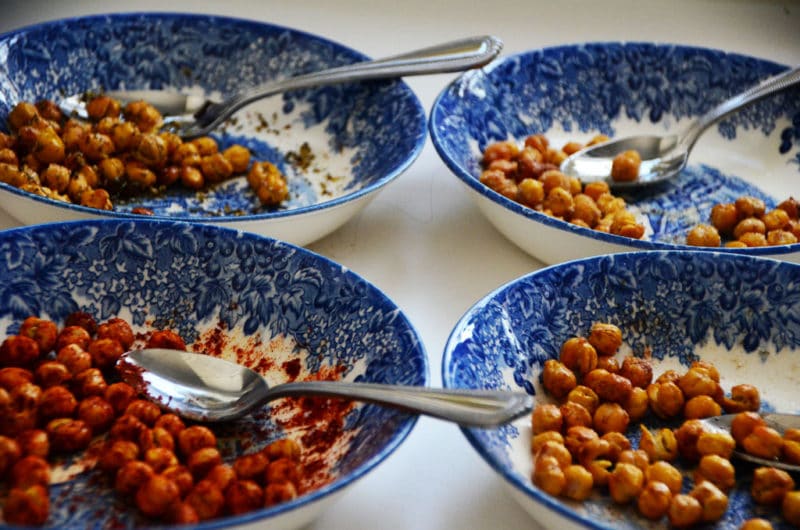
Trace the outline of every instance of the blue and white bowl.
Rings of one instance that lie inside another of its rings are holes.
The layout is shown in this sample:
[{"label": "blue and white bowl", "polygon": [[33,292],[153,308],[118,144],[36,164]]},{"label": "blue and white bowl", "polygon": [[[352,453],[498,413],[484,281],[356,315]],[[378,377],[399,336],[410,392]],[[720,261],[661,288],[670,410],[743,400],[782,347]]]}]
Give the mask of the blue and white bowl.
[{"label": "blue and white bowl", "polygon": [[[255,368],[273,384],[293,380],[322,378],[416,385],[428,384],[427,358],[418,334],[398,307],[374,286],[338,264],[299,247],[249,233],[207,225],[165,221],[117,220],[45,224],[0,232],[0,338],[15,332],[26,315],[39,315],[63,325],[64,318],[76,309],[88,312],[101,322],[117,315],[131,322],[137,334],[166,327],[180,333],[191,350],[213,353]],[[287,503],[244,514],[204,522],[196,528],[263,527],[287,529],[302,527],[317,517],[353,483],[388,457],[403,441],[416,423],[416,417],[388,408],[333,400],[319,410],[297,401],[278,400],[262,411],[218,430],[225,461],[253,451],[278,437],[292,437],[305,448],[307,492]],[[129,528],[151,524],[120,499],[98,469],[71,476],[87,465],[85,459],[67,463],[53,472],[58,484],[51,487],[51,512],[48,528]],[[305,412],[318,411],[303,419]]]},{"label": "blue and white bowl", "polygon": [[[689,122],[723,100],[787,68],[773,62],[717,50],[665,44],[637,43],[590,43],[533,50],[499,59],[481,70],[464,73],[441,93],[432,107],[429,124],[432,140],[441,158],[466,187],[486,217],[509,240],[547,264],[613,252],[696,248],[684,245],[689,228],[707,220],[715,203],[729,202],[745,194],[761,197],[770,209],[793,194],[800,197],[800,89],[796,88],[751,106],[708,130],[697,143],[687,166],[678,179],[651,192],[623,195],[648,229],[642,241],[581,228],[533,210],[504,197],[479,183],[481,153],[490,142],[522,139],[531,133],[544,133],[557,148],[571,140],[585,142],[599,132],[613,137],[634,134],[663,134],[682,130]],[[800,262],[800,243],[777,247],[719,250]]]},{"label": "blue and white bowl", "polygon": [[[706,252],[656,251],[614,254],[582,259],[546,268],[506,284],[476,303],[457,323],[445,347],[442,370],[444,386],[453,387],[524,390],[536,396],[537,403],[549,402],[539,379],[544,361],[558,357],[562,342],[573,336],[587,336],[593,322],[608,322],[621,327],[624,343],[619,355],[642,355],[646,348],[651,349],[655,376],[670,368],[684,372],[693,360],[704,359],[719,367],[722,387],[728,392],[734,384],[749,383],[760,388],[763,410],[800,413],[800,396],[797,392],[800,368],[800,265],[730,253]],[[607,494],[597,492],[581,503],[553,497],[533,486],[530,417],[495,430],[462,429],[472,446],[500,476],[514,498],[545,528],[635,529],[664,527],[666,520],[652,522],[638,515],[634,506],[616,506]],[[771,519],[775,528],[788,528],[777,510],[756,509],[748,491],[753,467],[735,461],[738,482],[725,517],[713,528],[738,529],[743,520],[757,515]],[[638,425],[632,425],[627,436],[638,441]],[[665,425],[651,416],[645,416],[645,425]]]},{"label": "blue and white bowl", "polygon": [[[0,183],[0,206],[23,224],[91,218],[140,218],[131,212],[136,207],[148,208],[159,218],[212,223],[259,233],[303,246],[335,230],[369,203],[378,191],[402,173],[419,155],[426,139],[425,112],[416,96],[402,80],[321,87],[281,94],[256,102],[235,114],[233,121],[213,134],[223,146],[236,142],[251,148],[254,159],[272,161],[288,176],[290,196],[278,209],[262,208],[243,177],[221,184],[206,194],[176,190],[162,197],[131,200],[108,212],[43,198]],[[363,54],[315,35],[271,24],[209,15],[138,13],[65,19],[19,29],[0,36],[3,60],[0,64],[0,123],[5,123],[9,110],[20,100],[32,101],[94,91],[122,89],[170,89],[190,94],[220,98],[261,83],[367,59]]]}]

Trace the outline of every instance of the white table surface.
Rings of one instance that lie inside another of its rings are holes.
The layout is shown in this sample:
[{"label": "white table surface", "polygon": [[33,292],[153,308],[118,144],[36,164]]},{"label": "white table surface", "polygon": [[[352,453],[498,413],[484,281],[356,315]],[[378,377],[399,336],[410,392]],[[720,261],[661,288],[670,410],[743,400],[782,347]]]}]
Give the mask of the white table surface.
[{"label": "white table surface", "polygon": [[[46,20],[77,15],[118,11],[185,11],[231,15],[267,21],[315,33],[378,57],[471,35],[494,34],[505,40],[504,55],[536,47],[583,41],[656,41],[706,46],[749,54],[788,64],[800,64],[800,2],[760,0],[619,0],[583,1],[497,0],[486,2],[447,0],[305,0],[252,2],[232,0],[141,0],[111,1],[79,0],[2,0],[0,12],[0,32]],[[399,305],[419,331],[428,352],[432,384],[441,385],[441,354],[450,331],[462,314],[480,297],[508,281],[543,265],[517,248],[488,225],[459,182],[440,161],[430,141],[411,168],[382,191],[364,211],[332,235],[311,245],[311,249],[343,264],[376,285]],[[469,445],[457,427],[437,420],[422,417],[404,444],[382,464],[358,482],[310,528],[331,530],[386,529],[536,529],[530,517],[508,496],[504,483]],[[427,110],[454,74],[406,79]],[[15,227],[17,223],[0,210],[0,228]]]}]

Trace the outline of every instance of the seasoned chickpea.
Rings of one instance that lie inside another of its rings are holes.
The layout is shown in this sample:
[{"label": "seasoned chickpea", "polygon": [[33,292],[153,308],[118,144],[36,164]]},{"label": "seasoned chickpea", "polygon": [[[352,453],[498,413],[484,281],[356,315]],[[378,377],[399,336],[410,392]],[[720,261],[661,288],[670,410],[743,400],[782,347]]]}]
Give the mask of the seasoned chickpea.
[{"label": "seasoned chickpea", "polygon": [[547,431],[561,431],[563,424],[563,417],[561,409],[557,405],[551,404],[543,404],[536,406],[532,413],[532,430],[533,434],[538,434]]},{"label": "seasoned chickpea", "polygon": [[51,421],[46,425],[46,431],[53,451],[60,452],[73,452],[85,449],[91,441],[92,435],[91,429],[82,420],[74,420],[70,418],[59,418]]},{"label": "seasoned chickpea", "polygon": [[109,473],[115,473],[125,465],[130,462],[136,461],[139,455],[139,447],[133,441],[118,439],[110,442],[103,451],[99,460],[99,466],[105,471]]},{"label": "seasoned chickpea", "polygon": [[791,464],[800,464],[800,441],[787,439],[784,435],[784,438],[781,450],[781,456],[784,461]]},{"label": "seasoned chickpea", "polygon": [[78,146],[80,150],[90,161],[95,162],[99,161],[108,157],[113,153],[115,148],[114,143],[109,135],[98,132],[87,132],[80,138],[80,142]]},{"label": "seasoned chickpea", "polygon": [[697,461],[701,456],[697,448],[697,441],[701,435],[705,432],[704,427],[701,421],[697,419],[690,419],[683,422],[681,426],[675,431],[675,437],[677,441],[680,455],[684,458],[690,461]]},{"label": "seasoned chickpea", "polygon": [[264,490],[264,505],[268,507],[273,505],[291,500],[297,497],[298,493],[296,487],[291,483],[280,483],[278,484],[267,484]]},{"label": "seasoned chickpea", "polygon": [[213,184],[221,182],[229,178],[233,175],[233,167],[230,161],[221,153],[215,153],[210,155],[201,157],[200,165],[200,169],[206,182]]},{"label": "seasoned chickpea", "polygon": [[123,414],[113,424],[109,432],[109,436],[111,440],[122,439],[138,442],[141,438],[142,432],[148,430],[148,427],[138,418],[131,415]]},{"label": "seasoned chickpea", "polygon": [[714,396],[718,393],[719,385],[707,371],[696,367],[688,370],[678,381],[678,385],[682,391],[686,400],[701,395]]},{"label": "seasoned chickpea", "polygon": [[[300,469],[298,464],[295,460],[287,458],[282,458],[269,462],[265,475],[265,479],[267,483],[271,483],[290,482],[297,486],[299,485],[300,473]],[[552,445],[556,446],[555,451],[559,451],[558,447],[564,447],[551,442]],[[549,444],[545,444],[546,449]]]},{"label": "seasoned chickpea", "polygon": [[580,426],[576,426],[568,429],[565,434],[564,439],[564,443],[567,448],[574,457],[579,459],[579,452],[586,442],[594,440],[599,440],[599,435],[591,428]]},{"label": "seasoned chickpea", "polygon": [[785,520],[794,527],[800,527],[800,491],[797,490],[786,493],[781,504],[781,512]]},{"label": "seasoned chickpea", "polygon": [[557,399],[563,399],[571,390],[577,386],[577,380],[575,374],[562,363],[554,359],[548,359],[544,364],[542,375],[543,384],[545,389]]},{"label": "seasoned chickpea", "polygon": [[672,493],[667,485],[662,482],[647,480],[646,484],[637,499],[637,507],[640,514],[649,519],[654,520],[658,520],[666,514],[672,497]]},{"label": "seasoned chickpea", "polygon": [[80,402],[77,409],[77,417],[85,423],[91,430],[95,434],[99,434],[108,430],[114,421],[115,417],[114,407],[102,397],[96,395],[90,396]]},{"label": "seasoned chickpea", "polygon": [[776,468],[768,467],[759,467],[754,472],[750,492],[755,502],[764,505],[776,505],[782,503],[783,499],[786,494],[794,489],[795,483],[791,476],[785,471]]},{"label": "seasoned chickpea", "polygon": [[141,132],[147,133],[159,129],[163,123],[163,119],[160,113],[155,107],[148,103],[143,101],[135,101],[127,104],[123,109],[123,114],[126,120],[135,124]]},{"label": "seasoned chickpea", "polygon": [[566,398],[567,402],[571,402],[576,403],[586,409],[590,414],[594,414],[596,409],[599,404],[599,398],[595,392],[589,387],[582,385],[577,385],[568,393]]},{"label": "seasoned chickpea", "polygon": [[171,480],[161,475],[155,474],[147,478],[139,488],[136,493],[135,499],[137,507],[140,511],[149,517],[159,517],[166,513],[169,507],[173,504],[179,501],[180,497],[178,486]]},{"label": "seasoned chickpea", "polygon": [[179,462],[177,457],[172,450],[162,447],[152,447],[143,452],[143,461],[149,465],[157,474],[167,469],[179,465]]},{"label": "seasoned chickpea", "polygon": [[117,382],[108,386],[103,396],[106,401],[111,405],[114,411],[117,415],[124,413],[130,403],[135,399],[136,392],[129,384],[122,382]]},{"label": "seasoned chickpea", "polygon": [[614,181],[625,182],[634,181],[638,179],[641,162],[641,158],[638,152],[634,150],[628,150],[616,156],[612,161],[611,177]]},{"label": "seasoned chickpea", "polygon": [[775,459],[780,456],[783,445],[783,439],[780,433],[771,427],[761,425],[755,427],[742,441],[742,446],[747,453],[755,456],[767,459]]},{"label": "seasoned chickpea", "polygon": [[65,386],[57,385],[48,388],[43,391],[38,401],[38,414],[42,420],[49,420],[54,418],[71,417],[77,409],[78,402],[74,395]]},{"label": "seasoned chickpea", "polygon": [[597,368],[605,370],[610,373],[618,373],[620,369],[619,364],[615,357],[608,355],[602,355],[598,357],[598,363]]},{"label": "seasoned chickpea", "polygon": [[153,426],[158,418],[161,414],[160,408],[154,403],[144,399],[133,399],[128,405],[125,410],[124,414],[133,416],[139,419],[149,427]]},{"label": "seasoned chickpea", "polygon": [[613,500],[620,504],[630,503],[640,495],[644,487],[644,474],[640,468],[632,464],[626,463],[617,463],[609,477],[608,484],[609,492]]},{"label": "seasoned chickpea", "polygon": [[[277,205],[288,197],[288,185],[285,178],[276,166],[268,162],[254,162],[251,167],[247,175],[247,181],[256,194],[262,205],[269,206]],[[515,189],[511,198],[517,194]]]},{"label": "seasoned chickpea", "polygon": [[134,339],[134,333],[129,323],[120,318],[112,318],[107,321],[97,326],[97,339],[108,338],[118,340],[125,350],[129,350],[133,343]]},{"label": "seasoned chickpea", "polygon": [[121,107],[119,101],[109,96],[102,95],[91,98],[86,104],[86,110],[89,117],[95,121],[99,121],[103,118],[110,117],[117,117],[120,115]]},{"label": "seasoned chickpea", "polygon": [[263,454],[259,452],[240,456],[234,462],[233,469],[239,479],[248,480],[260,480],[266,472],[267,467],[269,464],[269,459]]},{"label": "seasoned chickpea", "polygon": [[42,354],[49,353],[55,346],[58,333],[58,329],[55,323],[51,321],[35,317],[28,317],[22,323],[18,334],[22,336],[28,337],[36,341]]},{"label": "seasoned chickpea", "polygon": [[23,456],[32,455],[47,458],[50,452],[50,448],[49,439],[46,432],[41,429],[30,429],[17,434],[16,439]]},{"label": "seasoned chickpea", "polygon": [[726,234],[731,234],[738,221],[738,214],[735,203],[726,203],[724,204],[717,204],[712,207],[710,216],[711,224],[716,228],[719,233]]},{"label": "seasoned chickpea", "polygon": [[765,235],[761,233],[755,232],[748,232],[743,234],[739,238],[739,242],[744,243],[748,247],[761,247],[767,245],[767,240]]},{"label": "seasoned chickpea", "polygon": [[674,432],[668,428],[662,428],[655,431],[655,433],[643,425],[640,425],[641,433],[639,448],[647,454],[650,461],[656,461],[663,460],[671,462],[677,458],[678,454],[678,444]]},{"label": "seasoned chickpea", "polygon": [[599,433],[616,432],[625,432],[629,424],[630,420],[628,413],[624,410],[622,406],[614,402],[606,402],[599,405],[593,416],[593,423],[594,427]]},{"label": "seasoned chickpea", "polygon": [[213,482],[209,480],[200,480],[189,493],[186,498],[185,501],[193,507],[201,521],[211,519],[221,514],[225,504],[225,497],[219,487]]},{"label": "seasoned chickpea", "polygon": [[680,528],[687,528],[693,526],[701,521],[703,513],[702,507],[697,499],[687,494],[677,494],[672,497],[667,514],[669,522],[673,527]]},{"label": "seasoned chickpea", "polygon": [[154,424],[154,428],[162,428],[169,433],[172,437],[177,439],[180,432],[186,428],[182,419],[175,414],[171,413],[163,414],[157,418]]},{"label": "seasoned chickpea", "polygon": [[38,110],[33,103],[26,102],[19,102],[13,107],[8,116],[8,123],[13,132],[33,122],[37,119],[41,117]]},{"label": "seasoned chickpea", "polygon": [[755,412],[749,411],[745,411],[736,415],[732,420],[730,432],[737,444],[742,444],[745,438],[758,426],[766,426],[766,422],[760,415]]},{"label": "seasoned chickpea", "polygon": [[747,217],[738,222],[733,231],[733,236],[739,240],[745,233],[751,233],[766,234],[766,227],[763,221],[755,217]]},{"label": "seasoned chickpea", "polygon": [[611,458],[615,450],[609,441],[604,439],[596,438],[587,441],[578,447],[577,451],[578,455],[578,460],[592,475],[594,484],[604,487],[608,482],[613,464]]},{"label": "seasoned chickpea", "polygon": [[737,198],[735,202],[736,209],[740,219],[750,217],[761,217],[766,212],[766,206],[763,200],[750,196],[742,196]]},{"label": "seasoned chickpea", "polygon": [[[110,338],[98,338],[89,343],[88,350],[91,356],[94,366],[103,369],[112,367],[122,355],[125,351],[122,345],[118,340]],[[106,193],[104,190],[97,190],[95,191]]]},{"label": "seasoned chickpea", "polygon": [[59,332],[56,343],[56,347],[59,351],[66,346],[70,344],[75,344],[85,350],[91,341],[91,337],[86,329],[80,326],[67,325]]},{"label": "seasoned chickpea", "polygon": [[632,392],[632,385],[630,380],[618,374],[612,373],[602,369],[595,369],[587,374],[582,383],[590,388],[603,400],[621,404],[628,403]]},{"label": "seasoned chickpea", "polygon": [[141,189],[145,189],[151,187],[156,184],[157,178],[156,173],[147,168],[143,163],[136,160],[128,160],[125,165],[125,175],[130,184]]},{"label": "seasoned chickpea", "polygon": [[221,464],[211,469],[204,479],[214,482],[222,491],[225,491],[232,482],[237,479],[236,473],[231,465],[225,464]]},{"label": "seasoned chickpea", "polygon": [[251,155],[249,149],[239,144],[235,144],[224,150],[222,154],[230,163],[234,173],[243,173],[248,169],[250,162],[250,157]]},{"label": "seasoned chickpea", "polygon": [[5,522],[15,525],[36,526],[44,525],[48,519],[49,513],[49,497],[46,487],[38,484],[35,484],[25,488],[11,488],[5,501],[2,512]]},{"label": "seasoned chickpea", "polygon": [[185,188],[196,190],[201,189],[206,184],[202,173],[198,168],[188,165],[186,165],[181,167],[180,177],[181,183]]},{"label": "seasoned chickpea", "polygon": [[196,138],[190,141],[190,143],[196,146],[199,154],[202,157],[212,155],[217,153],[219,149],[216,141],[212,137],[206,136]]},{"label": "seasoned chickpea", "polygon": [[540,205],[544,200],[544,189],[541,182],[533,178],[525,178],[519,182],[517,189],[518,195],[517,199],[523,204],[530,207],[535,207]]},{"label": "seasoned chickpea", "polygon": [[[554,458],[558,462],[559,467],[563,469],[572,464],[572,456],[571,454],[564,445],[555,441],[548,441],[544,443],[534,455],[534,459],[550,457]],[[291,480],[292,482],[296,482],[296,480]],[[281,464],[285,466],[287,464]]]},{"label": "seasoned chickpea", "polygon": [[248,480],[234,480],[225,491],[225,505],[228,511],[233,515],[244,513],[260,508],[264,506],[264,493],[261,487],[256,482]]},{"label": "seasoned chickpea", "polygon": [[728,491],[734,487],[735,483],[735,470],[731,462],[727,459],[715,454],[702,456],[694,473],[695,482],[699,483],[705,480],[711,482],[723,491]]},{"label": "seasoned chickpea", "polygon": [[72,376],[67,367],[63,364],[57,361],[45,361],[37,366],[35,370],[35,381],[43,388],[47,388],[58,385],[63,385],[69,382]]},{"label": "seasoned chickpea", "polygon": [[653,373],[651,363],[644,359],[636,357],[628,356],[623,361],[619,374],[624,377],[628,378],[633,386],[645,389],[652,381]]},{"label": "seasoned chickpea", "polygon": [[631,421],[639,421],[646,415],[649,409],[649,400],[645,389],[638,387],[633,387],[628,402],[623,405],[624,408],[629,415]]},{"label": "seasoned chickpea", "polygon": [[36,485],[47,487],[50,481],[50,467],[48,463],[44,458],[34,455],[28,455],[20,458],[12,465],[9,477],[9,483],[11,487],[25,489],[31,486]]},{"label": "seasoned chickpea", "polygon": [[40,356],[40,351],[38,343],[33,339],[27,336],[21,335],[12,335],[3,340],[2,344],[0,344],[0,365],[8,367],[23,367],[28,366],[35,362]]},{"label": "seasoned chickpea", "polygon": [[712,247],[719,247],[721,243],[721,237],[717,228],[711,225],[701,223],[693,227],[688,233],[686,239],[686,244],[691,246]]},{"label": "seasoned chickpea", "polygon": [[13,438],[1,435],[0,436],[0,477],[3,477],[22,456],[22,449],[17,441]]},{"label": "seasoned chickpea", "polygon": [[554,457],[544,457],[536,460],[534,466],[532,478],[533,484],[549,494],[555,496],[559,496],[564,490],[566,486],[566,478],[564,472]]},{"label": "seasoned chickpea", "polygon": [[196,451],[189,456],[186,464],[193,477],[198,480],[204,478],[208,473],[212,469],[218,465],[222,464],[222,458],[219,450],[215,447],[206,447]]},{"label": "seasoned chickpea", "polygon": [[645,472],[647,483],[657,481],[666,485],[673,494],[677,494],[681,492],[683,480],[681,472],[674,466],[666,461],[659,461],[649,464]]},{"label": "seasoned chickpea", "polygon": [[594,199],[583,193],[579,193],[574,196],[574,207],[572,220],[581,220],[590,228],[594,228],[599,222],[602,215],[601,212]]},{"label": "seasoned chickpea", "polygon": [[166,348],[180,350],[186,350],[186,345],[182,338],[176,333],[170,330],[157,330],[152,332],[148,338],[146,345],[147,348]]},{"label": "seasoned chickpea", "polygon": [[765,213],[764,213],[761,218],[765,225],[766,231],[778,230],[783,229],[790,220],[788,213],[782,209],[778,208]]},{"label": "seasoned chickpea", "polygon": [[699,437],[697,441],[697,450],[702,456],[714,454],[720,456],[729,460],[736,446],[736,442],[729,433],[721,432],[704,432]]},{"label": "seasoned chickpea", "polygon": [[543,154],[548,150],[549,146],[549,141],[545,135],[537,133],[530,135],[525,138],[524,143],[525,147],[533,148]]},{"label": "seasoned chickpea", "polygon": [[620,455],[622,452],[631,450],[632,446],[630,441],[623,433],[611,431],[612,432],[605,433],[600,439],[609,443],[610,450],[609,455],[610,459],[614,461],[619,460]]},{"label": "seasoned chickpea", "polygon": [[700,395],[691,398],[685,403],[684,410],[684,417],[687,419],[699,419],[721,415],[722,410],[720,406],[711,396],[704,395]]},{"label": "seasoned chickpea", "polygon": [[713,522],[721,519],[728,507],[728,496],[712,483],[708,481],[702,481],[694,486],[689,495],[695,498],[700,504],[702,508],[702,516],[701,520],[705,522]]},{"label": "seasoned chickpea", "polygon": [[108,387],[107,383],[101,371],[96,368],[89,368],[75,375],[73,379],[73,389],[77,395],[85,398],[92,395],[103,395]]},{"label": "seasoned chickpea", "polygon": [[569,465],[563,471],[565,479],[565,485],[562,492],[563,496],[573,500],[579,501],[584,500],[591,495],[593,484],[592,474],[582,466],[578,465]]},{"label": "seasoned chickpea", "polygon": [[565,341],[562,346],[560,352],[559,359],[564,365],[575,373],[576,377],[580,378],[596,368],[598,355],[595,348],[590,344],[588,340],[582,337],[574,337]]},{"label": "seasoned chickpea", "polygon": [[597,351],[602,356],[612,356],[617,352],[622,343],[622,333],[620,328],[612,324],[599,322],[593,324],[590,331],[588,339],[589,343],[593,345]]},{"label": "seasoned chickpea", "polygon": [[[562,444],[566,443],[563,436],[559,431],[545,431],[533,436],[531,440],[531,450],[532,454],[536,454],[545,443],[551,441]],[[273,460],[277,458],[269,458]],[[296,458],[296,456],[292,458]]]},{"label": "seasoned chickpea", "polygon": [[766,236],[767,245],[773,246],[778,245],[784,245],[793,244],[798,241],[798,237],[791,232],[784,230],[769,230]]},{"label": "seasoned chickpea", "polygon": [[570,191],[560,187],[555,187],[547,194],[543,203],[543,208],[552,212],[552,215],[557,217],[570,218],[574,211],[574,200]]}]

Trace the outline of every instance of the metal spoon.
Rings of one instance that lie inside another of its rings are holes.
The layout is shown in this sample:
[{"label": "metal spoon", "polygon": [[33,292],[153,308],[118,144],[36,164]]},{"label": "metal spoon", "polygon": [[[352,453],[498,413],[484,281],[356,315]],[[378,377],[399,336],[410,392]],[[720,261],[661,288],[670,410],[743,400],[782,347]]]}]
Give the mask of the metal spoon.
[{"label": "metal spoon", "polygon": [[[387,58],[356,63],[270,82],[242,91],[221,102],[207,101],[202,97],[157,90],[110,91],[105,93],[125,103],[140,100],[150,102],[165,115],[165,125],[183,138],[191,138],[207,134],[241,108],[259,99],[283,92],[317,86],[376,79],[397,78],[404,76],[456,72],[483,66],[493,60],[502,51],[502,41],[495,36],[481,36],[450,42]],[[85,93],[67,97],[59,103],[63,112],[80,117],[86,117]]]},{"label": "metal spoon", "polygon": [[166,349],[143,349],[129,352],[118,360],[117,368],[123,380],[165,409],[192,420],[211,422],[234,420],[274,399],[291,396],[321,395],[370,402],[449,420],[465,426],[490,427],[501,425],[530,412],[533,405],[533,396],[520,392],[485,390],[435,389],[412,386],[331,381],[311,381],[287,383],[270,387],[263,377],[249,368],[221,359],[202,354]]},{"label": "metal spoon", "polygon": [[[618,190],[642,188],[661,183],[676,176],[686,164],[692,149],[701,134],[712,125],[734,112],[761,99],[789,88],[800,82],[800,67],[796,67],[778,75],[768,78],[757,85],[725,101],[697,119],[680,135],[641,135],[618,138],[578,151],[566,159],[561,165],[561,171],[568,175],[579,178],[582,182],[606,181],[612,189]],[[638,150],[642,160],[638,179],[633,181],[614,181],[610,176],[613,158],[619,154],[629,150]]]},{"label": "metal spoon", "polygon": [[[771,413],[764,413],[762,416],[768,426],[773,428],[783,435],[784,431],[791,428],[800,428],[800,415],[793,414]],[[774,459],[766,459],[751,455],[743,451],[735,450],[733,455],[738,458],[753,463],[777,468],[793,472],[800,472],[800,465],[791,464],[787,462]],[[737,414],[728,414],[726,415],[716,416],[703,419],[701,421],[707,430],[721,432],[730,433],[731,423]]]}]

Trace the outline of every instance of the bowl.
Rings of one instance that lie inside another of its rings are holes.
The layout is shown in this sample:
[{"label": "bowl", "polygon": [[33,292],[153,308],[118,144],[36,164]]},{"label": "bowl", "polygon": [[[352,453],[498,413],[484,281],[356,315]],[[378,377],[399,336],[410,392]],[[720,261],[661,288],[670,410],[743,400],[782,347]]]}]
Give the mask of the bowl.
[{"label": "bowl", "polygon": [[[405,82],[392,80],[305,89],[273,96],[245,107],[212,135],[224,147],[237,142],[251,149],[254,159],[271,161],[286,174],[290,196],[276,208],[262,207],[242,176],[198,193],[173,187],[165,194],[134,198],[118,203],[111,212],[49,199],[0,183],[0,206],[23,224],[94,218],[134,218],[137,206],[151,210],[157,218],[210,223],[251,231],[300,245],[308,244],[335,230],[367,205],[377,192],[401,174],[420,153],[426,139],[425,110]],[[167,89],[219,99],[260,83],[368,59],[365,55],[315,35],[267,23],[208,15],[152,13],[136,13],[80,17],[54,21],[15,30],[0,36],[0,47],[5,50],[0,87],[0,123],[4,123],[15,102],[118,89]]]},{"label": "bowl", "polygon": [[[130,322],[138,338],[155,329],[165,328],[180,333],[190,350],[223,356],[256,369],[273,384],[291,380],[322,379],[425,385],[429,382],[426,355],[418,334],[396,305],[371,284],[338,264],[299,247],[253,234],[209,225],[155,220],[87,220],[17,228],[0,233],[2,293],[0,297],[0,337],[15,333],[26,316],[37,315],[63,325],[65,317],[75,311],[86,311],[100,323],[116,316]],[[417,417],[397,410],[339,400],[282,400],[248,417],[218,428],[219,447],[226,461],[253,452],[275,438],[290,437],[302,446],[305,469],[298,498],[264,509],[202,522],[196,528],[264,527],[288,529],[302,527],[321,515],[347,488],[393,453],[413,428]],[[51,511],[47,528],[132,527],[153,525],[114,492],[111,484],[97,468],[78,474],[90,459],[68,459],[53,471],[58,484],[51,487]]]},{"label": "bowl", "polygon": [[[663,134],[683,130],[689,122],[725,99],[787,68],[766,60],[717,50],[668,44],[608,42],[567,45],[523,52],[496,60],[482,70],[464,73],[443,90],[432,106],[429,122],[430,135],[440,157],[467,189],[481,211],[501,234],[546,265],[616,251],[691,249],[685,243],[690,228],[707,220],[714,204],[732,202],[743,194],[760,197],[770,209],[796,192],[800,170],[800,89],[796,88],[764,100],[732,116],[707,131],[696,144],[687,166],[676,180],[647,192],[620,194],[647,229],[642,241],[600,232],[575,225],[530,209],[487,188],[480,181],[482,151],[493,141],[522,140],[529,134],[543,133],[557,149],[570,141],[585,143],[598,133],[616,137],[638,134]],[[739,249],[719,248],[720,252],[736,252],[800,262],[800,243],[781,246]]]},{"label": "bowl", "polygon": [[[763,411],[800,412],[800,401],[796,389],[800,376],[800,305],[800,266],[782,261],[718,252],[649,251],[596,256],[552,266],[509,282],[478,301],[457,323],[445,346],[442,369],[445,387],[524,389],[535,396],[537,404],[551,401],[539,380],[545,360],[558,358],[562,342],[574,336],[587,336],[593,322],[606,322],[619,326],[624,336],[618,357],[631,354],[639,356],[651,349],[654,378],[670,368],[682,373],[697,359],[711,362],[720,370],[722,387],[727,393],[733,384],[750,383],[760,390]],[[607,494],[596,492],[587,500],[580,503],[550,496],[532,484],[531,427],[529,417],[495,430],[461,429],[475,450],[501,478],[513,497],[545,528],[570,528],[635,529],[667,526],[665,519],[654,522],[639,516],[635,507],[615,505]],[[738,481],[725,516],[713,528],[738,529],[742,521],[755,515],[770,518],[777,529],[788,527],[778,511],[754,507],[748,488],[753,467],[735,461]],[[639,427],[632,422],[626,434],[637,444]],[[650,414],[643,421],[647,426],[666,425]],[[689,479],[684,480],[684,490],[690,489]]]}]

